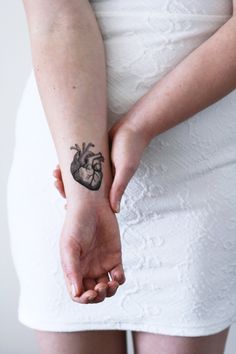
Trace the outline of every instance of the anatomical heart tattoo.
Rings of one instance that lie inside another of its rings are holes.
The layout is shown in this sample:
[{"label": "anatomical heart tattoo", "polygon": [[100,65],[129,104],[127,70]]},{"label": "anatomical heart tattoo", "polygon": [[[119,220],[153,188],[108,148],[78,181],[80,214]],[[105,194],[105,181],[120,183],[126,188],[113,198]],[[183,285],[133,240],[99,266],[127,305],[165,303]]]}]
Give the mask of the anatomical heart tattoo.
[{"label": "anatomical heart tattoo", "polygon": [[70,170],[74,179],[78,182],[86,187],[91,190],[98,190],[101,184],[103,175],[102,170],[102,162],[104,162],[104,158],[101,153],[95,153],[90,150],[89,151],[90,147],[94,147],[95,145],[91,143],[85,144],[83,141],[82,146],[82,150],[77,143],[69,148],[76,150],[73,160],[71,163]]}]

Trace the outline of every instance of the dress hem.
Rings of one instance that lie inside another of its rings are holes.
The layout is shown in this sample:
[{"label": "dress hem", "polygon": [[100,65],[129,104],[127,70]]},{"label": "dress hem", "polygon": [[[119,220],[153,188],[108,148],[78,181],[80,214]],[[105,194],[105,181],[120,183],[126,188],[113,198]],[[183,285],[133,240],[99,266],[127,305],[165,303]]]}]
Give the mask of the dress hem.
[{"label": "dress hem", "polygon": [[205,336],[215,334],[220,332],[227,328],[236,322],[236,318],[226,320],[210,326],[182,326],[182,327],[170,325],[154,324],[142,324],[133,322],[123,322],[125,321],[108,323],[90,322],[62,323],[56,322],[47,323],[33,322],[32,320],[28,320],[24,317],[18,314],[18,321],[25,326],[35,330],[59,332],[71,332],[91,330],[120,330],[139,331],[158,334],[178,336]]}]

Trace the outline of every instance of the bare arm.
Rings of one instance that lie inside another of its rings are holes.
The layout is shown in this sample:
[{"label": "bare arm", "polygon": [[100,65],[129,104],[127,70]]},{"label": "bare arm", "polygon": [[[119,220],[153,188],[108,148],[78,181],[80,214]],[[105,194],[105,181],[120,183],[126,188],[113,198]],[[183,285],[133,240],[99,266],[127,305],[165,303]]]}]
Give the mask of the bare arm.
[{"label": "bare arm", "polygon": [[[121,119],[112,126],[109,133],[112,143],[111,158],[115,171],[114,179],[110,191],[110,199],[113,210],[118,211],[118,206],[124,192],[130,180],[138,167],[143,152],[145,148],[149,143],[151,139],[195,114],[222,98],[236,88],[236,0],[234,0],[233,16],[223,25],[206,41],[193,51],[166,75],[149,89],[147,93],[139,99]],[[127,152],[120,157],[120,151],[121,148]]]},{"label": "bare arm", "polygon": [[[27,16],[32,50],[33,63],[40,95],[55,145],[62,174],[67,200],[67,209],[60,239],[60,249],[61,263],[68,291],[73,301],[87,304],[92,296],[94,302],[101,302],[108,296],[114,295],[119,285],[124,283],[125,277],[122,265],[121,244],[118,223],[109,203],[109,193],[112,177],[111,173],[109,144],[107,126],[106,81],[104,49],[101,34],[94,14],[88,0],[23,0]],[[108,273],[113,278],[109,281]]]},{"label": "bare arm", "polygon": [[[58,0],[54,1],[42,0],[24,0],[24,5],[27,17],[31,44],[33,65],[41,98],[56,149],[62,173],[68,205],[82,199],[97,200],[107,198],[111,182],[110,162],[109,157],[106,110],[106,82],[104,49],[101,34],[91,7],[87,0]],[[73,160],[74,162],[71,171],[70,166]],[[89,169],[85,162],[90,162]]]},{"label": "bare arm", "polygon": [[165,131],[217,101],[236,88],[236,18],[235,14],[236,0],[234,0],[234,12],[232,17],[222,26],[206,41],[196,49],[166,75],[145,94],[131,109],[126,116],[131,128],[146,133],[148,140]]}]

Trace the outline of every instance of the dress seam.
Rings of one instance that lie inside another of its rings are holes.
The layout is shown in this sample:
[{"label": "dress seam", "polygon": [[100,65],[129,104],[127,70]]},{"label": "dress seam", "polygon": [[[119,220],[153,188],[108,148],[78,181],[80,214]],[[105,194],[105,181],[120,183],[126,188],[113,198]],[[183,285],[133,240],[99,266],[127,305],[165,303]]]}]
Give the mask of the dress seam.
[{"label": "dress seam", "polygon": [[198,14],[185,14],[162,12],[152,10],[152,12],[143,10],[132,10],[132,12],[128,10],[95,10],[95,15],[98,16],[106,17],[113,16],[142,16],[142,18],[145,14],[149,17],[163,17],[164,19],[169,18],[177,18],[185,20],[189,19],[193,20],[197,20],[201,19],[204,20],[209,21],[209,19],[214,20],[219,20],[228,19],[232,17],[232,15],[220,15]]}]

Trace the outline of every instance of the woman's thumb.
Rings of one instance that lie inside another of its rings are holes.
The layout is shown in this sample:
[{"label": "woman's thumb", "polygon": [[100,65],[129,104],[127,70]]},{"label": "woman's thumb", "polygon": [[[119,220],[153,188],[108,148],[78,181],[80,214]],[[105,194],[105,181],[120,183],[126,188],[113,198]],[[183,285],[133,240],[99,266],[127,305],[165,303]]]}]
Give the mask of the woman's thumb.
[{"label": "woman's thumb", "polygon": [[114,176],[109,195],[110,203],[112,208],[114,212],[118,213],[120,210],[120,205],[121,199],[126,188],[134,172],[131,168],[123,166],[117,167],[119,168],[113,166],[113,176]]},{"label": "woman's thumb", "polygon": [[60,243],[60,249],[61,263],[68,291],[72,298],[76,296],[80,296],[84,291],[82,279],[82,274],[80,274],[80,253],[81,251],[76,241],[72,238],[68,237],[64,238],[62,236]]}]

